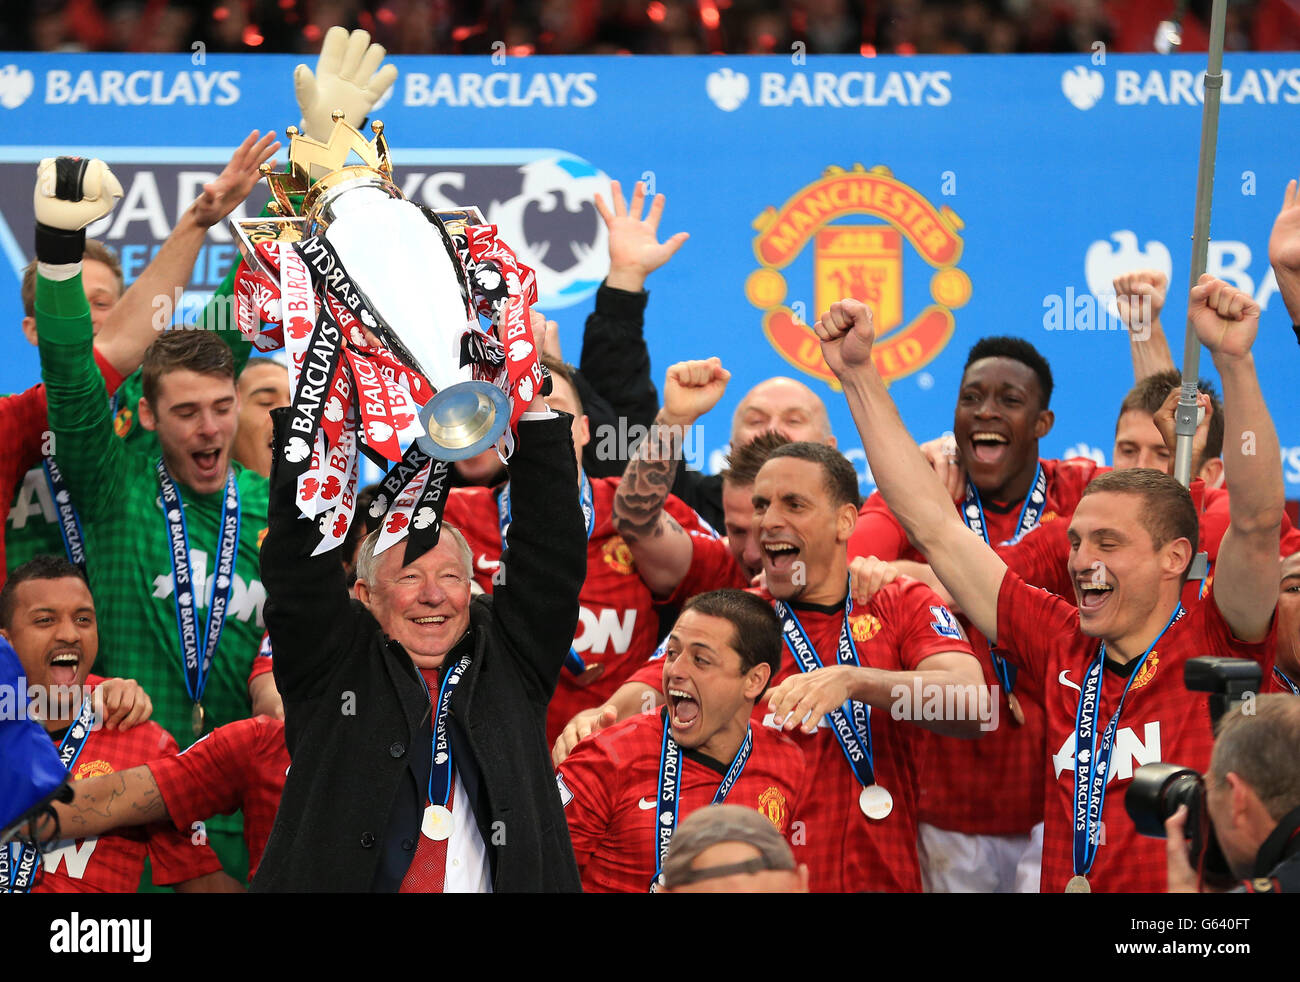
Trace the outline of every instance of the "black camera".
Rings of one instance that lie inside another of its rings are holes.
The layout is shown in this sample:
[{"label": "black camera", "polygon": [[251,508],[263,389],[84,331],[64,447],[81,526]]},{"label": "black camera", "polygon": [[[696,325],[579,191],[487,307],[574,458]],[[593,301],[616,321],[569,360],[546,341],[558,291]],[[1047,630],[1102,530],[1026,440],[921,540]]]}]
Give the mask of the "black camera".
[{"label": "black camera", "polygon": [[[1206,807],[1204,778],[1198,771],[1175,764],[1159,762],[1143,765],[1137,769],[1125,795],[1126,810],[1140,835],[1165,838],[1165,821],[1177,811],[1180,805],[1186,805],[1188,814],[1185,831],[1192,868],[1203,868],[1206,881],[1231,884],[1233,879],[1217,839]],[[1210,714],[1213,726],[1233,704],[1247,694],[1259,692],[1262,674],[1259,665],[1252,660],[1201,656],[1185,663],[1184,682],[1188,690],[1210,692]]]}]

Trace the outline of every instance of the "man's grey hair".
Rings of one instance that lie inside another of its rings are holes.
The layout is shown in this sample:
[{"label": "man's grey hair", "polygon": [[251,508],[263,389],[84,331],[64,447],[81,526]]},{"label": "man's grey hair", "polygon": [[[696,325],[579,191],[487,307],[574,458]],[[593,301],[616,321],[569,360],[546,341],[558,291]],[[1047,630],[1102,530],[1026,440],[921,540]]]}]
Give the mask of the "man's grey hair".
[{"label": "man's grey hair", "polygon": [[[360,547],[356,565],[357,579],[373,585],[377,564],[375,549],[383,527],[367,534]],[[468,579],[473,583],[473,556],[471,548],[458,528],[448,523],[441,526],[441,536],[451,535],[458,546]],[[393,548],[405,548],[405,542],[397,543]]]},{"label": "man's grey hair", "polygon": [[706,849],[724,842],[740,842],[750,845],[759,852],[763,868],[770,870],[796,870],[796,865],[792,850],[781,834],[767,817],[755,809],[726,804],[706,806],[692,813],[683,820],[673,836],[663,867],[664,884],[669,890],[689,881],[693,861]]},{"label": "man's grey hair", "polygon": [[1300,744],[1300,697],[1288,694],[1264,694],[1254,700],[1254,712],[1248,715],[1235,707],[1224,715],[1218,726],[1210,769],[1210,778],[1221,787],[1226,784],[1226,774],[1237,773],[1253,790],[1271,817],[1279,819],[1300,806],[1300,756],[1296,753]]}]

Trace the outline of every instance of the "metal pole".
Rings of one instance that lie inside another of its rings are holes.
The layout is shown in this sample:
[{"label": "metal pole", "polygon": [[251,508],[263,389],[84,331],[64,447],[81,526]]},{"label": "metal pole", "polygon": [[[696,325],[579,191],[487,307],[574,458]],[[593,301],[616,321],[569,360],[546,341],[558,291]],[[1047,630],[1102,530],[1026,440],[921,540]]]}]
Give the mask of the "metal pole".
[{"label": "metal pole", "polygon": [[[1188,288],[1193,287],[1205,271],[1207,260],[1222,78],[1222,59],[1225,28],[1226,0],[1213,0],[1211,17],[1208,62],[1204,88],[1204,102],[1195,212],[1191,270]],[[1180,398],[1175,414],[1176,451],[1174,476],[1185,487],[1190,486],[1193,440],[1197,423],[1196,399],[1199,368],[1200,345],[1193,326],[1189,309],[1186,329]]]}]

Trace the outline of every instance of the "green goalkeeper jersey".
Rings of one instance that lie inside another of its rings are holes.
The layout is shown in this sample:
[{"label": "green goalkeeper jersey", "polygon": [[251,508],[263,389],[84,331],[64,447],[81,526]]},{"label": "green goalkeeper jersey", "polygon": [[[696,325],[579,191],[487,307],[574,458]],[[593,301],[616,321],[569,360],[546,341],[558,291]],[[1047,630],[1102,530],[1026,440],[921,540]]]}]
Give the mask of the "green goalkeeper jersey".
[{"label": "green goalkeeper jersey", "polygon": [[[41,554],[64,555],[65,550],[52,494],[43,467],[36,461],[19,484],[4,525],[6,567],[10,571]],[[114,432],[130,448],[145,455],[155,455],[159,452],[156,436],[137,422],[137,406],[142,394],[141,371],[137,370],[123,381],[112,402]],[[198,329],[211,330],[223,327],[216,334],[231,347],[237,377],[249,357],[252,347],[238,331],[227,326],[229,319],[223,312],[229,309],[238,261],[213,293],[213,298],[198,321]]]},{"label": "green goalkeeper jersey", "polygon": [[[153,718],[186,747],[192,740],[192,701],[187,693],[183,654],[178,630],[167,522],[161,507],[157,463],[161,455],[156,445],[148,453],[129,447],[114,434],[114,423],[103,381],[93,360],[91,319],[79,276],[58,283],[38,276],[36,301],[42,370],[47,389],[49,424],[55,440],[55,457],[80,516],[85,536],[89,576],[98,616],[100,646],[96,674],[136,678],[153,699]],[[259,578],[259,545],[267,526],[267,480],[235,463],[241,515],[233,580],[224,627],[202,694],[208,729],[249,716],[248,676],[262,636],[265,594]],[[191,560],[202,649],[216,556],[224,490],[204,496],[180,485]]]}]

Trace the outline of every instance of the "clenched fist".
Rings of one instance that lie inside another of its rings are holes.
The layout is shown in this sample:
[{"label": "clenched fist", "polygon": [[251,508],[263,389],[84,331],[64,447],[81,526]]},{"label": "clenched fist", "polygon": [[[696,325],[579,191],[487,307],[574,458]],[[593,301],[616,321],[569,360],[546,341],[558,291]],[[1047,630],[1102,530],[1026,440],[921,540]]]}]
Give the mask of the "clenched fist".
[{"label": "clenched fist", "polygon": [[1202,275],[1189,294],[1189,315],[1199,339],[1214,355],[1230,358],[1242,358],[1248,355],[1258,332],[1260,308],[1250,295],[1231,286],[1207,273]]},{"label": "clenched fist", "polygon": [[1139,270],[1116,278],[1113,282],[1116,298],[1116,304],[1120,317],[1133,333],[1138,334],[1149,329],[1159,318],[1165,302],[1168,285],[1168,279],[1163,272],[1152,270]]},{"label": "clenched fist", "polygon": [[853,370],[870,363],[874,336],[873,316],[867,305],[855,299],[846,299],[833,304],[813,327],[821,341],[821,351],[828,366],[837,377],[841,377],[844,372]]},{"label": "clenched fist", "polygon": [[122,186],[102,160],[77,157],[44,158],[39,164],[34,197],[34,209],[37,222],[50,228],[69,232],[81,230],[111,212],[116,202],[123,194]]},{"label": "clenched fist", "polygon": [[663,409],[659,421],[674,425],[690,425],[715,406],[725,392],[731,374],[721,366],[720,358],[714,357],[706,360],[684,361],[670,366],[665,378]]}]

